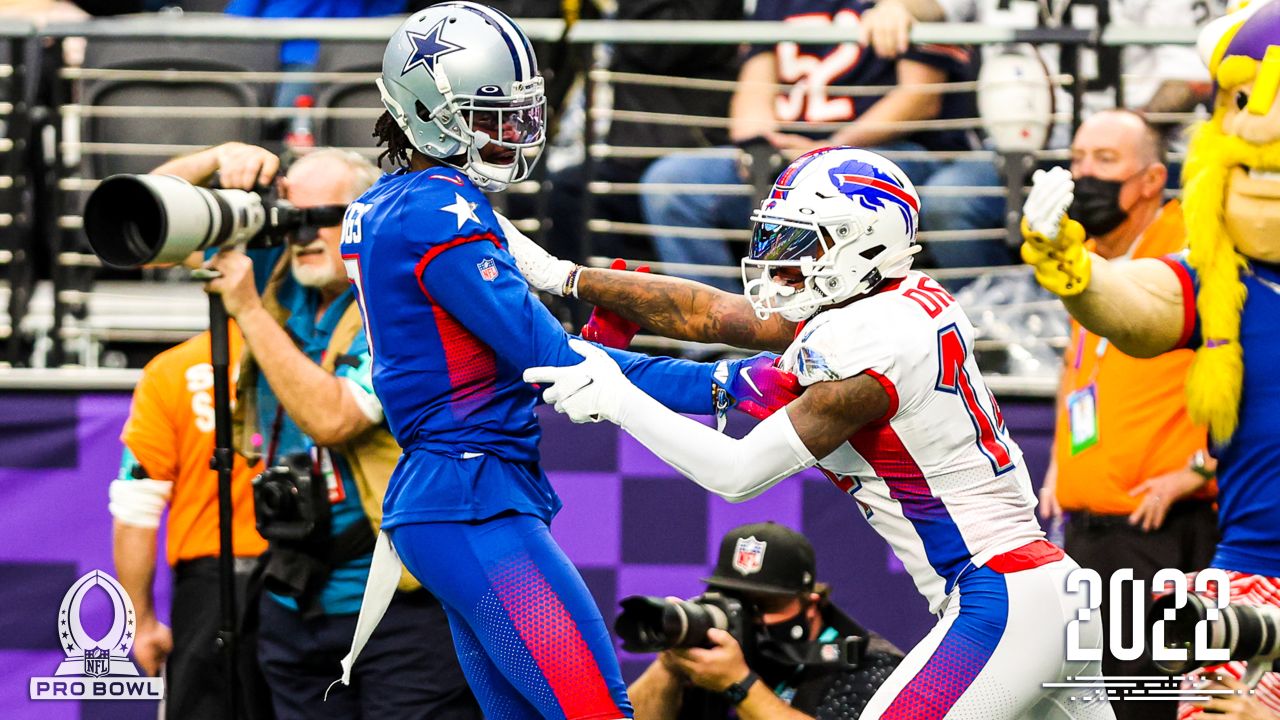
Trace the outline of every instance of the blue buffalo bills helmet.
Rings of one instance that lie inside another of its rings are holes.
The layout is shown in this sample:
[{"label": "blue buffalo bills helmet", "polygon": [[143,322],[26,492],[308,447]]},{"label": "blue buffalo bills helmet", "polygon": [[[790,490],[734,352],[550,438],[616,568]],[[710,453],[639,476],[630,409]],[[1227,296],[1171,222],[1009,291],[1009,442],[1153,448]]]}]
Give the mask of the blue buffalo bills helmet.
[{"label": "blue buffalo bills helmet", "polygon": [[[849,147],[828,147],[811,152],[795,160],[779,176],[770,193],[751,217],[754,226],[749,255],[741,261],[745,292],[761,319],[776,313],[793,322],[806,321],[822,308],[838,304],[874,289],[883,279],[904,277],[910,270],[914,255],[921,249],[916,240],[920,200],[912,183],[898,166],[873,152]],[[778,268],[797,268],[804,277],[803,287],[797,289],[776,279]]]},{"label": "blue buffalo bills helmet", "polygon": [[[410,16],[394,33],[384,53],[381,77],[376,81],[385,107],[418,151],[464,171],[482,190],[498,191],[529,176],[545,142],[545,107],[544,86],[530,42],[522,30],[502,12],[473,2],[449,2],[431,6]],[[490,145],[487,161],[480,151]]]}]

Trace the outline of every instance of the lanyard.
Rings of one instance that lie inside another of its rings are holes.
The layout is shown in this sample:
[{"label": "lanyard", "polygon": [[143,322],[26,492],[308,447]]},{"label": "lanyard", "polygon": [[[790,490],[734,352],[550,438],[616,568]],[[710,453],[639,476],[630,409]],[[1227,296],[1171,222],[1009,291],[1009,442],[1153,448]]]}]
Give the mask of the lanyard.
[{"label": "lanyard", "polygon": [[[1100,338],[1095,350],[1095,363],[1090,376],[1089,380],[1085,385],[1092,384],[1097,378],[1102,360],[1106,353],[1109,347],[1109,342],[1107,338]],[[1081,326],[1078,333],[1076,343],[1075,358],[1073,364],[1073,369],[1077,371],[1081,369],[1084,352],[1085,343],[1088,332]]]}]

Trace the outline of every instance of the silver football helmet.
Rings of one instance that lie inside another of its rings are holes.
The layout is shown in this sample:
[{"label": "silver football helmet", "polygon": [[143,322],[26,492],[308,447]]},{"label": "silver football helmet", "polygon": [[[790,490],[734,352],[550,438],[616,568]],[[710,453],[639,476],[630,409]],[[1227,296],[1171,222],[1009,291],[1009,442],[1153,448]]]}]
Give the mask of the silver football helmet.
[{"label": "silver football helmet", "polygon": [[[383,103],[415,148],[466,173],[484,191],[498,191],[529,176],[545,143],[545,107],[544,86],[530,42],[521,29],[503,12],[472,2],[451,2],[435,5],[413,14],[395,32],[384,53],[381,77],[377,81]],[[488,146],[488,161],[480,151]]]}]

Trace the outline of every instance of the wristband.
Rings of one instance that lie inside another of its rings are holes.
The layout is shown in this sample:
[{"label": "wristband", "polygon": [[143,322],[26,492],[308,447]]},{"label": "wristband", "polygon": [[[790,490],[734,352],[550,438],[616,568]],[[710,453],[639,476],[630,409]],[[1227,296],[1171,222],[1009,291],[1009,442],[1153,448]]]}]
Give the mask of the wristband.
[{"label": "wristband", "polygon": [[567,296],[578,297],[578,284],[579,274],[583,267],[575,263],[567,275],[562,287],[562,296]]}]

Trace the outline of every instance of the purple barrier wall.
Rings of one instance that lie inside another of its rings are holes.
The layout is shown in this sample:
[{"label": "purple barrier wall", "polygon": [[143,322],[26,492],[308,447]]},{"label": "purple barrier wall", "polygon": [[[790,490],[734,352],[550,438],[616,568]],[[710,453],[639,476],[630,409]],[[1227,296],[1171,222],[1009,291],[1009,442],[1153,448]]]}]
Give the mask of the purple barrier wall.
[{"label": "purple barrier wall", "polygon": [[[574,426],[558,415],[544,413],[544,463],[565,505],[552,530],[580,570],[611,625],[620,598],[634,594],[691,596],[703,589],[698,579],[709,573],[721,534],[738,524],[772,519],[803,531],[815,542],[819,578],[833,584],[836,602],[858,619],[907,649],[930,629],[933,619],[902,568],[861,518],[854,504],[814,472],[784,483],[755,500],[732,506],[684,480],[626,435],[607,424]],[[127,394],[11,393],[0,397],[0,550],[0,718],[54,720],[155,717],[156,703],[139,701],[29,701],[28,678],[53,674],[63,656],[58,648],[56,622],[61,599],[75,579],[94,568],[113,572],[106,491],[121,456],[118,434],[128,410]],[[1005,418],[1023,449],[1037,483],[1046,465],[1053,418],[1049,402],[1003,402]],[[105,630],[107,602],[91,593],[84,614],[86,628],[96,637]],[[167,618],[169,575],[162,567],[157,582],[157,602]],[[650,658],[622,653],[625,674],[634,679]],[[735,421],[729,431],[743,430],[747,424]]]}]

